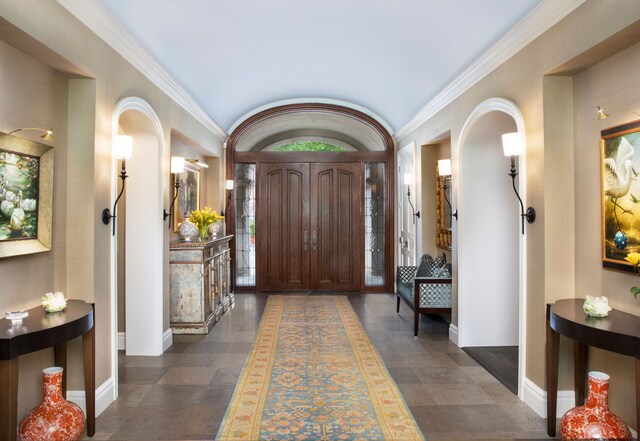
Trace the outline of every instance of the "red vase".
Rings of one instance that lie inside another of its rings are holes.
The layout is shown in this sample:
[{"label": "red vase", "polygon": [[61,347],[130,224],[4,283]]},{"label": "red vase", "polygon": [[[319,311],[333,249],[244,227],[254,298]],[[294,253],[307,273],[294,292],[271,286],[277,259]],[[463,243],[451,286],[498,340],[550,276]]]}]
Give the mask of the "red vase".
[{"label": "red vase", "polygon": [[52,367],[43,370],[43,402],[32,410],[22,421],[19,427],[19,441],[77,441],[82,438],[85,427],[85,417],[80,407],[73,403],[65,400],[62,395],[62,375],[63,369],[59,367]]},{"label": "red vase", "polygon": [[560,435],[563,440],[607,439],[624,440],[631,440],[631,432],[622,419],[610,412],[608,408],[608,401],[609,375],[593,371],[588,373],[588,393],[586,405],[575,407],[566,412],[560,421]]}]

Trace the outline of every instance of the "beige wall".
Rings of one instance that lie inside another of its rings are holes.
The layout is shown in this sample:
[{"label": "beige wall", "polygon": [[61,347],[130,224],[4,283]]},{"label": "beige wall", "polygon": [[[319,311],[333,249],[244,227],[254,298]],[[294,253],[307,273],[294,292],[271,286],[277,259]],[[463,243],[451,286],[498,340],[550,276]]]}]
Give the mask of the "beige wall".
[{"label": "beige wall", "polygon": [[437,233],[436,222],[436,167],[438,160],[443,159],[451,158],[451,144],[450,139],[446,139],[437,143],[422,145],[421,163],[422,207],[421,219],[422,229],[422,247],[423,253],[428,253],[435,256],[444,252],[446,254],[449,262],[451,257],[451,251],[436,247],[436,237]]},{"label": "beige wall", "polygon": [[[640,112],[640,72],[637,68],[640,64],[640,43],[574,76],[575,174],[575,282],[577,297],[587,295],[606,295],[614,308],[640,315],[640,300],[634,300],[628,289],[640,282],[636,275],[603,269],[601,261],[601,227],[600,130],[640,118],[632,112]],[[590,354],[589,368],[609,373],[612,378],[610,392],[613,410],[631,425],[635,418],[634,407],[635,394],[634,361],[631,357],[618,356],[594,349]],[[596,120],[595,113],[598,105],[612,115],[604,120]],[[629,403],[626,407],[617,403]]]},{"label": "beige wall", "polygon": [[[0,0],[0,41],[0,87],[5,105],[0,106],[0,128],[5,131],[20,127],[55,127],[55,155],[53,244],[51,252],[2,259],[0,263],[0,312],[37,306],[44,292],[60,289],[70,297],[96,302],[96,381],[98,386],[111,377],[111,228],[103,225],[100,216],[103,208],[113,206],[111,196],[117,175],[112,172],[111,149],[112,117],[117,100],[131,96],[141,97],[150,104],[162,124],[164,140],[163,163],[164,182],[169,182],[170,130],[177,129],[215,155],[220,155],[222,142],[73,17],[55,1],[27,0]],[[23,357],[20,361],[19,419],[41,399],[40,370],[51,365],[53,359],[51,349]],[[82,371],[79,365],[79,346],[73,344],[70,350],[69,389],[82,389]],[[169,235],[168,228],[164,238],[164,261],[167,268]],[[166,275],[164,286],[164,305],[168,305],[169,285]],[[164,190],[165,207],[171,202],[168,184]],[[82,73],[95,80],[81,80],[77,73]],[[168,327],[168,311],[165,306],[164,323]]]},{"label": "beige wall", "polygon": [[[488,98],[498,97],[514,101],[522,112],[525,124],[526,138],[527,196],[526,205],[536,208],[538,217],[535,223],[527,226],[526,347],[526,377],[544,389],[545,303],[560,297],[584,297],[586,288],[605,288],[613,305],[623,310],[637,313],[638,305],[628,298],[628,285],[633,277],[600,270],[599,231],[600,216],[598,205],[600,179],[597,160],[582,172],[582,154],[585,142],[575,139],[575,212],[572,201],[561,207],[553,197],[548,210],[547,199],[559,189],[549,181],[545,167],[557,161],[566,162],[573,157],[566,150],[546,146],[543,81],[545,75],[609,38],[640,19],[640,2],[633,0],[588,0],[572,13],[460,96],[410,134],[399,140],[398,146],[414,141],[420,145],[446,131],[451,130],[455,200],[457,164],[457,145],[462,127],[473,109]],[[593,111],[598,104],[607,109],[606,99],[633,100],[634,68],[617,70],[621,80],[606,86],[590,82],[588,90],[603,101],[582,104]],[[559,278],[557,270],[545,262],[563,245],[556,240],[561,234],[571,236],[577,253],[564,253],[569,260],[562,267],[570,272]],[[630,414],[636,405],[627,394],[611,394],[611,409],[622,416],[634,428],[636,424]],[[596,151],[601,127],[595,119],[582,122],[576,119],[575,136],[587,136]],[[564,351],[560,387],[568,390],[572,382],[567,365],[571,355]],[[622,372],[613,379],[621,387],[629,387],[633,374],[631,367],[621,367]],[[608,365],[624,366],[617,356],[599,354],[593,358],[608,360]],[[453,260],[457,264],[457,252],[464,252],[464,244],[458,244],[455,230]],[[590,208],[587,212],[582,208],[585,191],[589,191]],[[634,119],[628,112],[620,121]],[[575,227],[566,221],[575,216]],[[581,108],[580,98],[576,96],[576,108]],[[575,293],[570,289],[574,285],[566,279],[575,280]],[[590,126],[588,131],[581,129],[584,124]],[[458,313],[454,307],[453,317]],[[588,231],[582,224],[589,225]],[[589,273],[586,279],[581,275]]]}]

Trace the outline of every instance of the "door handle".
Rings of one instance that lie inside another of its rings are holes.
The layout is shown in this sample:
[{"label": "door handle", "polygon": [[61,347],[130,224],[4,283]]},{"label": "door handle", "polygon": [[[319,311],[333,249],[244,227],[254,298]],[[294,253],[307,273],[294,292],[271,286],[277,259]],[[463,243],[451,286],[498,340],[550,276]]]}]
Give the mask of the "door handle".
[{"label": "door handle", "polygon": [[303,247],[304,251],[308,250],[307,249],[308,239],[308,234],[306,229],[304,232]]},{"label": "door handle", "polygon": [[311,239],[312,247],[313,251],[316,251],[317,238],[317,234],[316,231],[313,231],[311,235]]}]

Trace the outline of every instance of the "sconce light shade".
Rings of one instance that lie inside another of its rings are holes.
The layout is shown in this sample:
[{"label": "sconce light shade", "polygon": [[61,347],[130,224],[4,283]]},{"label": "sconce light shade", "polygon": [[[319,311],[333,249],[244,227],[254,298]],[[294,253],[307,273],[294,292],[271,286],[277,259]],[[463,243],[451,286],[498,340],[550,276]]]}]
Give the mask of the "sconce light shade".
[{"label": "sconce light shade", "polygon": [[413,183],[413,175],[410,173],[406,173],[403,175],[403,179],[404,185],[412,185]]},{"label": "sconce light shade", "polygon": [[442,160],[438,160],[438,170],[439,176],[451,176],[452,172],[451,171],[451,160],[449,159],[444,159]]},{"label": "sconce light shade", "polygon": [[173,174],[177,174],[185,172],[184,171],[185,159],[184,157],[176,156],[172,156],[171,159],[171,168],[170,172]]},{"label": "sconce light shade", "polygon": [[511,133],[503,134],[502,139],[504,155],[508,157],[513,156],[519,156],[522,152],[522,140],[519,132],[513,132]]},{"label": "sconce light shade", "polygon": [[232,180],[226,180],[225,190],[233,190],[234,186],[234,181]]},{"label": "sconce light shade", "polygon": [[123,159],[125,160],[131,158],[132,154],[133,138],[129,136],[125,135],[115,135],[113,142],[113,156],[117,159]]}]

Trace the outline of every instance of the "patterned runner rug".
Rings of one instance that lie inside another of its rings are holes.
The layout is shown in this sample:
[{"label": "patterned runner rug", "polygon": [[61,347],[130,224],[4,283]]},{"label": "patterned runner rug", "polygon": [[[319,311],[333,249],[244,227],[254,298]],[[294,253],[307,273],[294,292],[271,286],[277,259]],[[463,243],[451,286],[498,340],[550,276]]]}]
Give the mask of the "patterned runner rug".
[{"label": "patterned runner rug", "polygon": [[347,298],[343,296],[304,296],[270,295],[255,341],[216,439],[220,441],[290,440],[301,441],[322,441],[391,440],[396,441],[425,440],[397,387],[363,329]]}]

